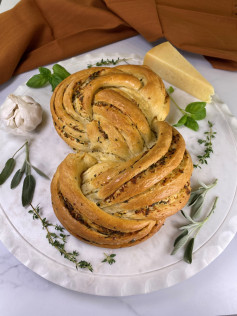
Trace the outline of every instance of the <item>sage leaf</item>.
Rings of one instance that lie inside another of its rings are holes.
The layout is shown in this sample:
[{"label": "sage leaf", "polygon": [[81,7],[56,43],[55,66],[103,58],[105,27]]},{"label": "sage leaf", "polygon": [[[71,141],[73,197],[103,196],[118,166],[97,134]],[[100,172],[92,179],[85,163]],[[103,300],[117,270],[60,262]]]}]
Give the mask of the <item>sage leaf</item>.
[{"label": "sage leaf", "polygon": [[193,114],[197,113],[204,109],[206,105],[206,102],[193,102],[189,104],[188,104],[185,109],[185,111],[190,113]]},{"label": "sage leaf", "polygon": [[196,200],[195,205],[194,203],[191,209],[192,218],[195,219],[197,219],[200,215],[200,214],[204,200],[204,196],[203,195],[199,195],[198,199]]},{"label": "sage leaf", "polygon": [[9,158],[11,159],[8,159],[0,175],[0,185],[4,183],[11,174],[15,166],[15,159],[13,158]]},{"label": "sage leaf", "polygon": [[36,167],[32,165],[30,166],[41,176],[49,180],[50,178],[44,173],[39,169]]},{"label": "sage leaf", "polygon": [[26,85],[29,87],[36,88],[40,88],[47,84],[49,80],[50,79],[46,76],[42,74],[39,74],[35,75],[27,81]]},{"label": "sage leaf", "polygon": [[191,221],[190,222],[195,224],[195,221],[187,214],[185,214],[181,209],[181,213],[187,220]]},{"label": "sage leaf", "polygon": [[19,169],[15,174],[11,182],[11,189],[13,189],[18,186],[21,180],[25,170]]},{"label": "sage leaf", "polygon": [[188,203],[189,206],[192,206],[196,201],[200,195],[206,191],[207,190],[203,187],[200,188],[192,192],[191,193]]},{"label": "sage leaf", "polygon": [[63,79],[67,78],[70,74],[65,68],[58,64],[56,64],[53,66],[53,70],[54,74],[58,76],[62,79]]},{"label": "sage leaf", "polygon": [[194,203],[195,205],[195,203],[199,196],[199,194],[195,192],[194,192],[192,193],[191,193],[188,203],[189,206],[192,206]]},{"label": "sage leaf", "polygon": [[188,230],[186,229],[175,239],[174,244],[174,248],[177,244],[182,238],[188,234]]},{"label": "sage leaf", "polygon": [[192,263],[193,245],[194,247],[194,238],[191,238],[187,245],[187,246],[184,253],[184,261],[190,264]]},{"label": "sage leaf", "polygon": [[189,236],[188,231],[186,228],[175,240],[174,243],[174,248],[171,254],[172,255],[174,255],[177,251],[177,250],[185,245],[188,240]]},{"label": "sage leaf", "polygon": [[32,201],[35,188],[35,184],[36,184],[34,177],[30,174],[31,175],[27,175],[24,180],[22,194],[22,205],[25,206],[29,205]]},{"label": "sage leaf", "polygon": [[205,108],[200,111],[196,113],[192,114],[191,113],[191,117],[195,120],[201,120],[205,118],[206,116],[206,110]]},{"label": "sage leaf", "polygon": [[175,124],[172,126],[177,127],[185,125],[186,122],[188,117],[189,116],[185,115],[181,117],[179,121]]},{"label": "sage leaf", "polygon": [[191,117],[187,117],[187,119],[185,123],[184,124],[185,126],[195,131],[198,131],[199,130],[199,126],[197,122]]}]

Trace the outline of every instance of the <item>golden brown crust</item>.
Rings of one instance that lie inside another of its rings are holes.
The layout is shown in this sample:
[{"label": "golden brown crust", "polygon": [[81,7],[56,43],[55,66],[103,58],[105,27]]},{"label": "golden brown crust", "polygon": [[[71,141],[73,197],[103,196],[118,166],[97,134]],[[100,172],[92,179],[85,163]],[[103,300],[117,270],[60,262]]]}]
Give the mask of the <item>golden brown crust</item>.
[{"label": "golden brown crust", "polygon": [[181,209],[187,202],[190,195],[190,179],[192,171],[192,164],[191,157],[185,149],[184,139],[178,131],[167,123],[163,121],[169,112],[169,100],[162,80],[146,66],[126,65],[112,68],[96,67],[81,71],[66,78],[55,90],[51,100],[51,110],[54,123],[57,132],[77,153],[68,155],[58,167],[51,184],[52,203],[56,215],[65,228],[76,237],[85,242],[101,247],[116,248],[127,247],[140,243],[155,234],[161,227],[167,217],[172,215]]}]

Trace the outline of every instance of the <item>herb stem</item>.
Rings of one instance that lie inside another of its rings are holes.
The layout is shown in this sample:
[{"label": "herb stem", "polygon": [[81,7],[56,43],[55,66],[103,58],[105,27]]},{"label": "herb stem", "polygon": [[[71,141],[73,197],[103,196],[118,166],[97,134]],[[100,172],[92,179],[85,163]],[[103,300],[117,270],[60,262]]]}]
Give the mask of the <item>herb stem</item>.
[{"label": "herb stem", "polygon": [[29,142],[27,141],[14,153],[15,154],[11,157],[14,158],[17,153]]},{"label": "herb stem", "polygon": [[170,98],[174,104],[179,110],[179,112],[180,110],[182,114],[186,115],[190,115],[191,114],[187,112],[180,107],[176,102],[172,96],[168,93]]},{"label": "herb stem", "polygon": [[26,149],[26,161],[25,159],[26,163],[26,174],[29,175],[31,174],[31,166],[29,158],[29,145],[28,140],[25,145]]}]

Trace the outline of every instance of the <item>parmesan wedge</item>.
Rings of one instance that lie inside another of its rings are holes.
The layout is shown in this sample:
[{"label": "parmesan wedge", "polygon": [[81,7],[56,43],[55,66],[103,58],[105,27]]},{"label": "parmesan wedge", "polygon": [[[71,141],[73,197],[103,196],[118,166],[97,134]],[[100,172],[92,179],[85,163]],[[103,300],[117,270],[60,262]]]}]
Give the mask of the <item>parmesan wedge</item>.
[{"label": "parmesan wedge", "polygon": [[197,98],[200,100],[210,103],[211,101],[211,97],[214,93],[214,88],[173,46],[172,46],[168,41],[156,46],[147,52],[144,58],[144,65],[148,66],[164,80]]}]

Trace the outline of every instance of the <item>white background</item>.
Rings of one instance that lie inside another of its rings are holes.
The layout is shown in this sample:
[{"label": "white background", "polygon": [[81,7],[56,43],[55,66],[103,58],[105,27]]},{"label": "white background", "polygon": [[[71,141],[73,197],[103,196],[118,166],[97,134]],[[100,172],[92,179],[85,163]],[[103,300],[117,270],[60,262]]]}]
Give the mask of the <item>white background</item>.
[{"label": "white background", "polygon": [[[85,315],[138,315],[142,316],[153,315],[224,315],[237,314],[237,239],[236,235],[229,245],[219,257],[207,267],[190,279],[172,287],[149,294],[118,298],[93,296],[79,293],[68,290],[51,283],[42,278],[24,266],[13,257],[0,242],[0,316],[56,315],[60,316],[68,314]],[[214,69],[202,56],[185,52],[181,52],[213,85],[217,94],[229,107],[232,113],[237,117],[237,73]],[[104,52],[109,53],[119,52],[124,53],[135,53],[142,56],[153,46],[139,36],[92,51],[100,53]],[[0,86],[0,104],[4,101],[5,97],[37,71],[33,70],[12,79],[8,82]],[[3,0],[0,6],[0,12],[12,7],[17,1]]]}]

